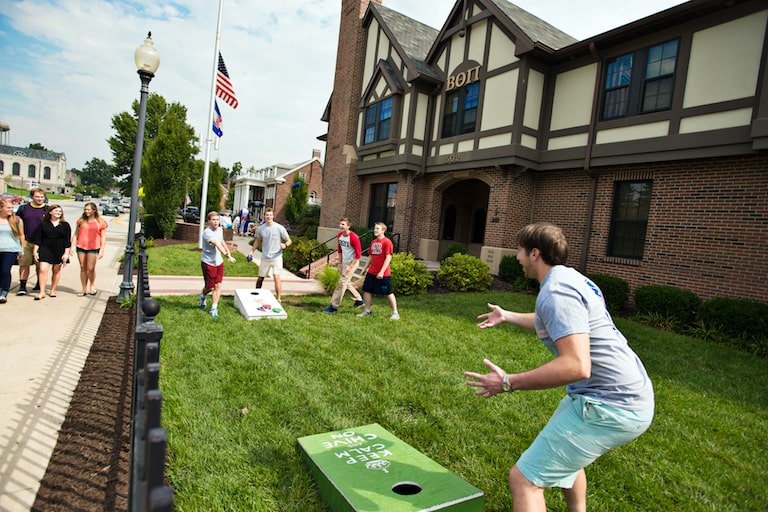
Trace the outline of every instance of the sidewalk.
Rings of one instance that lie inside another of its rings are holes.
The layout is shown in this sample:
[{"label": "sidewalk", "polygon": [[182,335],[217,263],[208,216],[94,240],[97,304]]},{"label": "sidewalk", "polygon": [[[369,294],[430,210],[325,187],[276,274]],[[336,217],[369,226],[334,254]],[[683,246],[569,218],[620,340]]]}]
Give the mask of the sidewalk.
[{"label": "sidewalk", "polygon": [[[18,266],[13,269],[13,286],[7,303],[0,305],[0,316],[3,333],[0,339],[0,459],[0,512],[27,512],[34,502],[40,482],[45,473],[71,398],[110,297],[118,295],[123,276],[117,273],[120,265],[118,260],[125,250],[126,234],[108,232],[105,257],[97,263],[97,296],[79,297],[74,294],[81,289],[79,278],[79,264],[74,262],[63,269],[56,297],[34,302],[32,293],[18,298],[15,293],[18,288]],[[153,296],[200,293],[202,277],[150,277],[150,289]],[[302,279],[285,270],[281,275],[284,295],[324,293],[318,281]],[[223,295],[232,295],[235,288],[254,288],[255,278],[225,278]],[[239,252],[247,253],[249,249],[247,237],[235,237]],[[274,282],[268,278],[263,285],[274,291]]]}]

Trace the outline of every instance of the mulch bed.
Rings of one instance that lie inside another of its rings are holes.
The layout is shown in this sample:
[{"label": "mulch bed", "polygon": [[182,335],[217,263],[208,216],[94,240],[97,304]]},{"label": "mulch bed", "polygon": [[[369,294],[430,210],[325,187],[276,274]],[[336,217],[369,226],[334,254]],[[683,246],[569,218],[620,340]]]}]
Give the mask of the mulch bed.
[{"label": "mulch bed", "polygon": [[122,308],[116,303],[116,297],[110,297],[101,323],[86,361],[59,434],[57,443],[31,510],[39,512],[102,511],[127,511],[130,441],[130,410],[132,362],[132,343],[134,332],[134,309]]}]

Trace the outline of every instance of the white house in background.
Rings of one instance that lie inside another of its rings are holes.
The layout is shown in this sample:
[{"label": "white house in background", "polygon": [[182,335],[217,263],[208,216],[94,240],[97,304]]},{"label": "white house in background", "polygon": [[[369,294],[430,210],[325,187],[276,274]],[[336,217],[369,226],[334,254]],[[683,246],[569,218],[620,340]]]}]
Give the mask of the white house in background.
[{"label": "white house in background", "polygon": [[3,183],[2,187],[10,186],[27,190],[38,186],[49,192],[63,194],[70,192],[66,184],[67,173],[66,164],[66,155],[63,153],[4,145],[0,145],[0,177]]}]

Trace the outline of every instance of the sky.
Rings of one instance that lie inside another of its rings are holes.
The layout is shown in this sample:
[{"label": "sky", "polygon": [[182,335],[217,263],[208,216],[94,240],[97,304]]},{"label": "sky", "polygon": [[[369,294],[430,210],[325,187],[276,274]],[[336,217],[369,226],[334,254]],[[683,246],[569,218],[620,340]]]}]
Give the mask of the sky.
[{"label": "sky", "polygon": [[[68,169],[80,168],[93,158],[113,161],[107,139],[114,135],[110,119],[120,112],[130,111],[133,101],[139,99],[140,83],[132,55],[150,30],[161,64],[148,89],[187,107],[187,123],[194,128],[202,141],[212,133],[208,124],[219,6],[215,0],[3,0],[0,4],[0,120],[10,126],[8,144],[22,148],[37,142],[52,151],[66,153]],[[327,132],[327,124],[319,120],[332,93],[341,0],[223,0],[219,46],[240,103],[235,111],[219,99],[224,134],[216,148],[210,144],[210,160],[229,168],[235,162],[258,169],[279,163],[294,164],[311,159],[313,148],[325,153],[325,144],[316,138]],[[581,41],[684,2],[674,0],[512,0],[517,5]],[[383,0],[383,5],[440,30],[457,0]],[[197,158],[204,159],[206,146],[203,142]]]}]

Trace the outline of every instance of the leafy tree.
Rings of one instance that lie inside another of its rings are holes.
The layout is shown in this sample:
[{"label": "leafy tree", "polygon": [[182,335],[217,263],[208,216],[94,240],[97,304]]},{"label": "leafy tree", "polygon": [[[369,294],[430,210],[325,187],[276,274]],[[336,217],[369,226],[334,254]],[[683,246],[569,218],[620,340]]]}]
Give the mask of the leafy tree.
[{"label": "leafy tree", "polygon": [[[113,155],[113,172],[121,191],[125,194],[130,194],[138,125],[138,117],[140,105],[139,100],[134,100],[132,104],[132,112],[122,112],[113,116],[111,126],[116,133],[107,140]],[[177,115],[186,123],[186,108],[177,102],[169,105],[161,95],[152,92],[147,99],[147,108],[144,135],[144,150],[148,148],[148,143],[157,137],[163,120],[169,115]],[[196,146],[197,140],[192,129],[185,144]],[[146,150],[142,159],[146,161]]]},{"label": "leafy tree", "polygon": [[27,147],[30,149],[34,149],[46,151],[51,151],[45,147],[40,143],[32,143]]},{"label": "leafy tree", "polygon": [[113,171],[110,165],[104,160],[97,158],[93,158],[88,162],[86,162],[83,168],[79,173],[81,184],[84,188],[94,186],[104,190],[108,190],[114,185]]},{"label": "leafy tree", "polygon": [[144,189],[144,205],[147,213],[151,215],[165,238],[171,238],[175,229],[176,208],[183,202],[185,187],[193,165],[193,156],[198,150],[193,128],[186,123],[186,108],[178,103],[169,104],[164,115],[153,117],[157,124],[155,133],[144,152],[142,166],[142,182]]},{"label": "leafy tree", "polygon": [[306,183],[301,180],[298,175],[295,175],[290,195],[286,198],[285,207],[285,213],[286,219],[290,225],[296,226],[304,216],[308,207],[308,187]]}]

